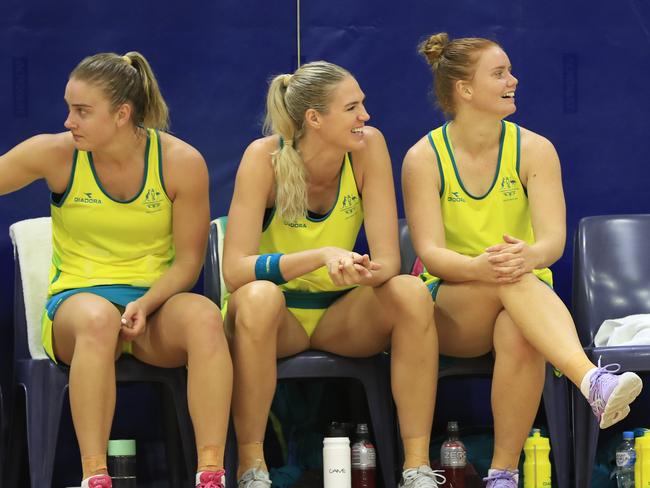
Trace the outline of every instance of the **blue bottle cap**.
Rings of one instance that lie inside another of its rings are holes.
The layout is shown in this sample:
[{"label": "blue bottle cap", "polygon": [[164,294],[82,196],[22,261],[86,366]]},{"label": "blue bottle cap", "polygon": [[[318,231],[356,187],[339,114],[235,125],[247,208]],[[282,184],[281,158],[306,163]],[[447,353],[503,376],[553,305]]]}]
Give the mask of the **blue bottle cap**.
[{"label": "blue bottle cap", "polygon": [[632,431],[624,431],[623,434],[623,438],[626,439],[634,439],[634,432]]}]

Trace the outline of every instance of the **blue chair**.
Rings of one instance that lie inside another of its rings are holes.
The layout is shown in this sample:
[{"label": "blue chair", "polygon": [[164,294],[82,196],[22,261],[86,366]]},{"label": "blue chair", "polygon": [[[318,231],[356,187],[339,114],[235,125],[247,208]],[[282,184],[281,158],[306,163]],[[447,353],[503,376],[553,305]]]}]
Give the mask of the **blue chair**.
[{"label": "blue chair", "polygon": [[[565,377],[556,377],[552,366],[547,365],[543,399],[548,424],[557,484],[558,488],[565,488],[569,487],[571,445],[570,432],[570,419],[568,383]],[[439,378],[459,376],[492,376],[494,361],[491,353],[477,358],[446,358],[440,362],[439,373]],[[406,219],[399,219],[399,236],[401,260],[401,273],[410,274],[415,264],[417,256],[411,240]]]},{"label": "blue chair", "polygon": [[[51,258],[51,221],[49,217],[19,221],[9,228],[15,248],[14,328],[15,350],[15,383],[24,394],[25,404],[26,436],[29,470],[32,488],[51,486],[61,413],[68,386],[68,371],[52,362],[44,353],[40,341],[40,312],[44,308],[47,285],[47,272]],[[145,364],[130,356],[124,356],[116,362],[117,382],[150,382],[160,385],[163,395],[162,405],[165,428],[167,455],[170,462],[169,469],[172,486],[194,486],[195,452],[193,431],[187,404],[186,368],[164,369]],[[17,424],[12,432],[12,445],[24,445],[23,434]],[[12,449],[14,472],[20,463],[21,449]],[[10,475],[8,486],[25,486],[24,480],[17,480],[15,472]]]},{"label": "blue chair", "polygon": [[[316,378],[353,378],[360,382],[364,387],[368,404],[379,464],[378,471],[385,487],[396,487],[395,462],[394,417],[388,363],[383,353],[371,358],[349,358],[314,350],[309,350],[287,358],[279,359],[277,363],[277,380]],[[224,283],[221,265],[227,217],[220,217],[211,223],[204,273],[204,293],[216,303],[222,307],[226,289]],[[227,486],[236,486],[236,474],[237,466],[236,441],[230,431],[226,457]]]},{"label": "blue chair", "polygon": [[[602,364],[619,363],[622,371],[650,372],[650,346],[594,347],[594,338],[600,326],[605,319],[622,317],[634,314],[650,313],[650,261],[648,252],[650,239],[650,214],[637,215],[619,215],[587,217],[580,220],[574,242],[573,313],[581,343],[590,359],[595,363],[601,358]],[[574,387],[574,422],[576,487],[590,487],[599,433],[599,427],[590,407],[578,389]]]}]

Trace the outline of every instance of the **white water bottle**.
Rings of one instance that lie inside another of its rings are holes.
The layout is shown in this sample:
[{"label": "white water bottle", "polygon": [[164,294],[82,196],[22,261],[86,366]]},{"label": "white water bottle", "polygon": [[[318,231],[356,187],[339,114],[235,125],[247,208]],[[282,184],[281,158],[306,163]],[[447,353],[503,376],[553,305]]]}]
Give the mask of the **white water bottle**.
[{"label": "white water bottle", "polygon": [[323,468],[324,488],[351,488],[351,459],[350,442],[344,427],[338,423],[332,422],[329,427],[327,437],[324,438],[323,445]]}]

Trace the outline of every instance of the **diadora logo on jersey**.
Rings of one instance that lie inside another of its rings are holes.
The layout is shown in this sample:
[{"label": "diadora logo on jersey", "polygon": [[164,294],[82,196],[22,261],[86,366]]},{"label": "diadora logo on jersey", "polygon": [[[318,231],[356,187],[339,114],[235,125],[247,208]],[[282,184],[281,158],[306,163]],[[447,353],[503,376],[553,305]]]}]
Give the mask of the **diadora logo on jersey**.
[{"label": "diadora logo on jersey", "polygon": [[344,196],[342,203],[341,208],[345,215],[349,217],[355,214],[358,210],[360,200],[358,196],[350,194]]},{"label": "diadora logo on jersey", "polygon": [[286,222],[285,220],[284,225],[285,225],[292,228],[307,228],[307,224],[306,223],[298,222]]},{"label": "diadora logo on jersey", "polygon": [[80,196],[74,197],[74,202],[76,203],[93,204],[102,204],[102,200],[98,198],[94,198],[92,194],[92,192],[83,192],[84,196],[78,197]]},{"label": "diadora logo on jersey", "polygon": [[510,176],[504,176],[501,180],[499,190],[506,200],[511,200],[516,199],[519,188],[517,184],[517,180]]},{"label": "diadora logo on jersey", "polygon": [[452,194],[447,197],[447,201],[452,202],[465,202],[465,200],[460,194],[458,191],[453,191],[450,193]]},{"label": "diadora logo on jersey", "polygon": [[158,209],[161,205],[162,199],[162,193],[154,188],[149,188],[145,194],[144,204],[148,211],[154,211]]}]

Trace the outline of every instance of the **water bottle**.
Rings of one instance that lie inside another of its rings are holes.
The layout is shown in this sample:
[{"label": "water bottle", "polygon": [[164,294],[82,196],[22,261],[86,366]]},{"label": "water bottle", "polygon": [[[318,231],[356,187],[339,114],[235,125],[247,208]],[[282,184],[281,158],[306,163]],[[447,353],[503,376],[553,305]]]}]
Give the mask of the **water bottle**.
[{"label": "water bottle", "polygon": [[616,448],[616,476],[618,488],[634,488],[635,484],[634,475],[636,457],[636,453],[634,447],[634,433],[630,431],[625,431],[623,434],[623,442]]},{"label": "water bottle", "polygon": [[127,440],[109,440],[108,447],[108,472],[112,479],[112,484],[113,488],[136,488],[136,444],[134,439]]},{"label": "water bottle", "polygon": [[375,450],[369,439],[369,433],[367,424],[358,424],[356,430],[356,440],[352,446],[351,451],[351,476],[352,488],[375,488],[376,455]]},{"label": "water bottle", "polygon": [[548,438],[541,436],[541,429],[533,429],[530,436],[526,440],[524,446],[525,457],[524,468],[524,488],[551,488],[551,466],[549,457],[550,449],[550,443]]},{"label": "water bottle", "polygon": [[447,480],[443,486],[446,488],[464,488],[465,484],[465,470],[467,462],[466,455],[466,449],[463,443],[459,439],[459,429],[457,421],[449,421],[447,427],[448,439],[441,445],[440,464],[444,471],[444,475]]},{"label": "water bottle", "polygon": [[636,437],[634,446],[635,448],[636,459],[634,467],[634,485],[638,488],[650,488],[650,431],[646,431],[643,435]]},{"label": "water bottle", "polygon": [[323,466],[324,488],[351,488],[351,461],[350,442],[344,427],[340,424],[336,422],[332,422],[329,426],[327,436],[323,441]]}]

